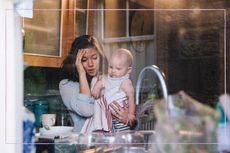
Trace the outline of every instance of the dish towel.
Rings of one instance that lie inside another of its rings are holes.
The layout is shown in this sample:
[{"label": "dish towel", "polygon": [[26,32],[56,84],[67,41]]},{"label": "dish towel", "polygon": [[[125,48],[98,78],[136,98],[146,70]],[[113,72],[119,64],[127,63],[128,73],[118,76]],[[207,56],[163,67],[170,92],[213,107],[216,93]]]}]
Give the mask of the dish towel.
[{"label": "dish towel", "polygon": [[109,105],[108,105],[106,100],[104,96],[101,96],[101,98],[97,99],[94,104],[94,115],[86,120],[80,133],[90,133],[94,131],[101,131],[108,132],[112,132],[112,117],[111,113],[109,109]]}]

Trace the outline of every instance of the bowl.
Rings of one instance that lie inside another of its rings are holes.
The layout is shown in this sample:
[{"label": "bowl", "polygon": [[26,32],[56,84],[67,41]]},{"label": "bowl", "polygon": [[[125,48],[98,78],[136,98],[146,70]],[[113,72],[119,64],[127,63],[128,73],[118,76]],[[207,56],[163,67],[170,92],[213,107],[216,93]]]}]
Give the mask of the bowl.
[{"label": "bowl", "polygon": [[52,126],[50,127],[48,128],[50,129],[44,128],[45,127],[39,129],[40,133],[41,136],[50,135],[56,135],[65,134],[72,133],[73,129],[73,127],[69,126]]}]

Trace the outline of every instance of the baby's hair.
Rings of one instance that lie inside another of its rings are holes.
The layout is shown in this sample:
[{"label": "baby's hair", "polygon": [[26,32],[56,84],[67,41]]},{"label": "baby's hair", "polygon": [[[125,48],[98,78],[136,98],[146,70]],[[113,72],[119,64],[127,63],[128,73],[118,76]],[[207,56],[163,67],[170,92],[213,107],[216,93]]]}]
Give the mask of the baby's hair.
[{"label": "baby's hair", "polygon": [[129,66],[131,67],[133,63],[133,56],[131,52],[127,49],[121,48],[120,48],[116,50],[112,53],[112,56],[116,55],[121,56],[126,56],[127,60]]}]

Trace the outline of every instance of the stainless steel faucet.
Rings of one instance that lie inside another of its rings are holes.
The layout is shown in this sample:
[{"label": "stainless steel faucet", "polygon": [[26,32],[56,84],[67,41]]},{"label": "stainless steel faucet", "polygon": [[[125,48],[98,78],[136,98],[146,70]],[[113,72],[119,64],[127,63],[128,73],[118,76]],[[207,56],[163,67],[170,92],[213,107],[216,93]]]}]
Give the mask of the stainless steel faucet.
[{"label": "stainless steel faucet", "polygon": [[163,92],[163,96],[165,103],[165,105],[167,113],[168,113],[168,94],[165,78],[163,72],[161,72],[161,71],[156,65],[152,65],[150,66],[144,67],[141,71],[138,77],[136,88],[136,105],[140,104],[139,103],[140,88],[141,84],[141,83],[144,77],[144,73],[146,70],[150,70],[154,72],[154,74],[156,74],[159,80],[162,87]]}]

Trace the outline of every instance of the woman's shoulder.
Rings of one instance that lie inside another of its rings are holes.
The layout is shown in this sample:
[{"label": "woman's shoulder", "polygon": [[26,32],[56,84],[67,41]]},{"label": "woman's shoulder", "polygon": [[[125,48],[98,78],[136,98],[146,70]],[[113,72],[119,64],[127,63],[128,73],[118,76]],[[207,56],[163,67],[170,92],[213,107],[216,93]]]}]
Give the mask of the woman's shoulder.
[{"label": "woman's shoulder", "polygon": [[67,79],[64,79],[60,81],[59,84],[60,85],[65,85],[71,82]]},{"label": "woman's shoulder", "polygon": [[69,80],[68,79],[64,79],[60,81],[59,84],[64,84],[68,83]]},{"label": "woman's shoulder", "polygon": [[76,82],[66,79],[64,79],[59,82],[59,87],[64,86],[76,86],[77,85],[78,87],[79,84],[80,83]]}]

